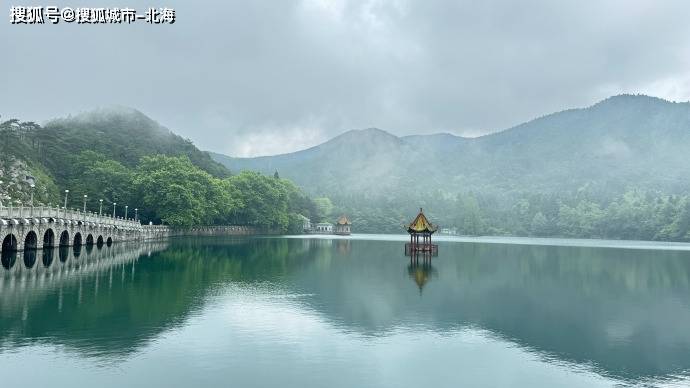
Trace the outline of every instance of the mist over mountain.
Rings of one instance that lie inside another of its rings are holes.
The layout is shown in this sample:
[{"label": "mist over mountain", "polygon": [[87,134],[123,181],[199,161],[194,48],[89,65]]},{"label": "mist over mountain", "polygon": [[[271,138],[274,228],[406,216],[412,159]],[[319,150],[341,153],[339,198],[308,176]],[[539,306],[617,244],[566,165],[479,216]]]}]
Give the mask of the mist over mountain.
[{"label": "mist over mountain", "polygon": [[[158,154],[169,155],[185,155],[197,166],[215,176],[226,176],[230,173],[222,166],[211,159],[207,153],[199,150],[191,141],[176,134],[136,109],[120,106],[112,106],[92,110],[75,115],[51,120],[46,123],[41,131],[41,138],[53,143],[56,151],[69,154],[74,154],[86,149],[100,153],[127,166],[134,167],[143,156]],[[49,158],[45,163],[69,163],[68,158]],[[60,171],[69,170],[65,165],[52,167],[59,175]]]},{"label": "mist over mountain", "polygon": [[508,191],[526,189],[536,192],[558,192],[580,188],[586,185],[622,189],[631,186],[679,192],[688,188],[690,168],[687,157],[690,151],[690,104],[670,102],[652,97],[636,95],[621,95],[607,99],[587,108],[567,110],[542,117],[497,133],[476,138],[464,138],[449,134],[421,135],[398,137],[377,128],[349,131],[318,146],[294,153],[256,158],[234,158],[212,153],[213,158],[234,171],[249,169],[269,173],[278,170],[281,175],[293,180],[314,194],[354,193],[383,194],[392,190],[438,190],[449,192],[491,189]]},{"label": "mist over mountain", "polygon": [[118,106],[111,106],[48,121],[42,126],[30,121],[23,122],[18,119],[0,120],[0,179],[6,183],[5,194],[26,203],[31,198],[31,187],[25,176],[35,177],[35,199],[37,203],[49,204],[61,203],[64,188],[95,198],[103,198],[106,204],[131,199],[123,194],[131,190],[132,184],[128,178],[144,157],[163,155],[171,157],[187,157],[195,167],[217,177],[225,177],[231,175],[227,169],[211,159],[207,153],[200,150],[189,140],[177,135],[136,109]]},{"label": "mist over mountain", "polygon": [[269,174],[277,170],[281,176],[293,180],[313,196],[328,196],[335,204],[336,212],[350,213],[356,232],[404,232],[401,227],[421,205],[437,224],[471,235],[491,234],[677,240],[690,240],[690,162],[690,104],[671,102],[643,95],[618,95],[584,108],[566,110],[541,117],[502,131],[476,138],[465,138],[447,134],[421,135],[398,137],[377,128],[349,131],[318,146],[288,154],[255,158],[234,158],[216,154],[212,157],[234,171],[249,169]]}]

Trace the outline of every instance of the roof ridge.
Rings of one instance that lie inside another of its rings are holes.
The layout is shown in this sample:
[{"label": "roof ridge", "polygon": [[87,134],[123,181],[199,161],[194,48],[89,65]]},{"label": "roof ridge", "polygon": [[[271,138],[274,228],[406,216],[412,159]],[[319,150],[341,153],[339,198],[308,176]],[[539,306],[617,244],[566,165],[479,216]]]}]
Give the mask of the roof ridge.
[{"label": "roof ridge", "polygon": [[423,212],[423,208],[420,208],[420,212],[408,226],[408,233],[415,233],[428,232],[432,233],[436,231],[437,227],[430,222]]},{"label": "roof ridge", "polygon": [[351,223],[345,214],[342,214],[337,221],[338,224],[343,225],[351,224]]}]

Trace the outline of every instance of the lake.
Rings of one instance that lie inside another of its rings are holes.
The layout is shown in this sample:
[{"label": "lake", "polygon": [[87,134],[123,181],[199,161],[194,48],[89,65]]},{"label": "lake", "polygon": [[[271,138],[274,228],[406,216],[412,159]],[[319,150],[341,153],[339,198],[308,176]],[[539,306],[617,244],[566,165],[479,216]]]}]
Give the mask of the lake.
[{"label": "lake", "polygon": [[3,387],[188,387],[192,386],[243,387],[503,387],[690,386],[690,246],[686,244],[542,239],[446,238],[439,242],[439,255],[429,262],[412,263],[403,253],[405,236],[354,236],[350,238],[301,237],[297,238],[181,238],[142,244],[116,244],[111,247],[51,250],[3,255],[0,271],[0,374]]}]

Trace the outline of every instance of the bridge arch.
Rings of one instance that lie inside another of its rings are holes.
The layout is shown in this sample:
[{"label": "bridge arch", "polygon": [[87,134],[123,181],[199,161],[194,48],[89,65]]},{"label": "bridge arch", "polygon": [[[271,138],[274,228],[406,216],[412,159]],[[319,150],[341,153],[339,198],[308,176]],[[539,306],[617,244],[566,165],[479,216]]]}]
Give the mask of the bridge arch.
[{"label": "bridge arch", "polygon": [[66,246],[70,245],[69,231],[65,230],[61,232],[59,244],[61,246]]},{"label": "bridge arch", "polygon": [[36,232],[32,230],[26,234],[24,241],[24,249],[27,250],[33,250],[37,249],[38,239]]},{"label": "bridge arch", "polygon": [[107,240],[106,244],[109,248],[112,245],[113,241],[112,237],[108,237]]},{"label": "bridge arch", "polygon": [[4,237],[4,238],[2,242],[2,251],[4,252],[8,252],[17,251],[17,238],[13,235],[15,234],[9,234]]},{"label": "bridge arch", "polygon": [[73,246],[78,247],[82,245],[82,236],[80,232],[76,232],[74,236],[73,242]]},{"label": "bridge arch", "polygon": [[103,237],[102,235],[99,235],[96,241],[96,244],[99,248],[103,246],[104,242]]},{"label": "bridge arch", "polygon": [[86,244],[87,246],[91,246],[94,245],[94,238],[92,234],[88,234],[88,235],[86,239]]},{"label": "bridge arch", "polygon": [[53,247],[55,244],[55,234],[52,228],[48,228],[45,232],[43,238],[43,246],[44,248],[49,247]]}]

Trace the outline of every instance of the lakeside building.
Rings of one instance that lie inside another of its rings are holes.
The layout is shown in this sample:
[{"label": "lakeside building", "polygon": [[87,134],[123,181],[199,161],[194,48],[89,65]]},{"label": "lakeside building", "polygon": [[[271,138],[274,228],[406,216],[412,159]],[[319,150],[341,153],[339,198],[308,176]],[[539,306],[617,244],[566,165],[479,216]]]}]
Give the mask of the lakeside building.
[{"label": "lakeside building", "polygon": [[315,227],[312,229],[312,233],[319,234],[333,234],[334,227],[333,224],[326,222],[320,222],[322,223],[317,223]]},{"label": "lakeside building", "polygon": [[351,233],[351,223],[348,218],[344,215],[342,215],[337,221],[336,226],[335,224],[334,234],[339,235],[350,235]]},{"label": "lakeside building", "polygon": [[309,224],[309,228],[305,228],[305,232],[313,234],[324,234],[328,235],[331,234],[336,235],[347,236],[351,234],[351,228],[352,224],[346,215],[343,215],[337,220],[335,225],[329,222],[321,222],[314,225]]},{"label": "lakeside building", "polygon": [[438,233],[442,235],[455,236],[459,235],[458,234],[458,231],[456,227],[451,227],[453,228],[441,228]]},{"label": "lakeside building", "polygon": [[302,221],[303,227],[303,232],[308,233],[312,228],[311,222],[309,218],[300,214],[298,215]]}]

